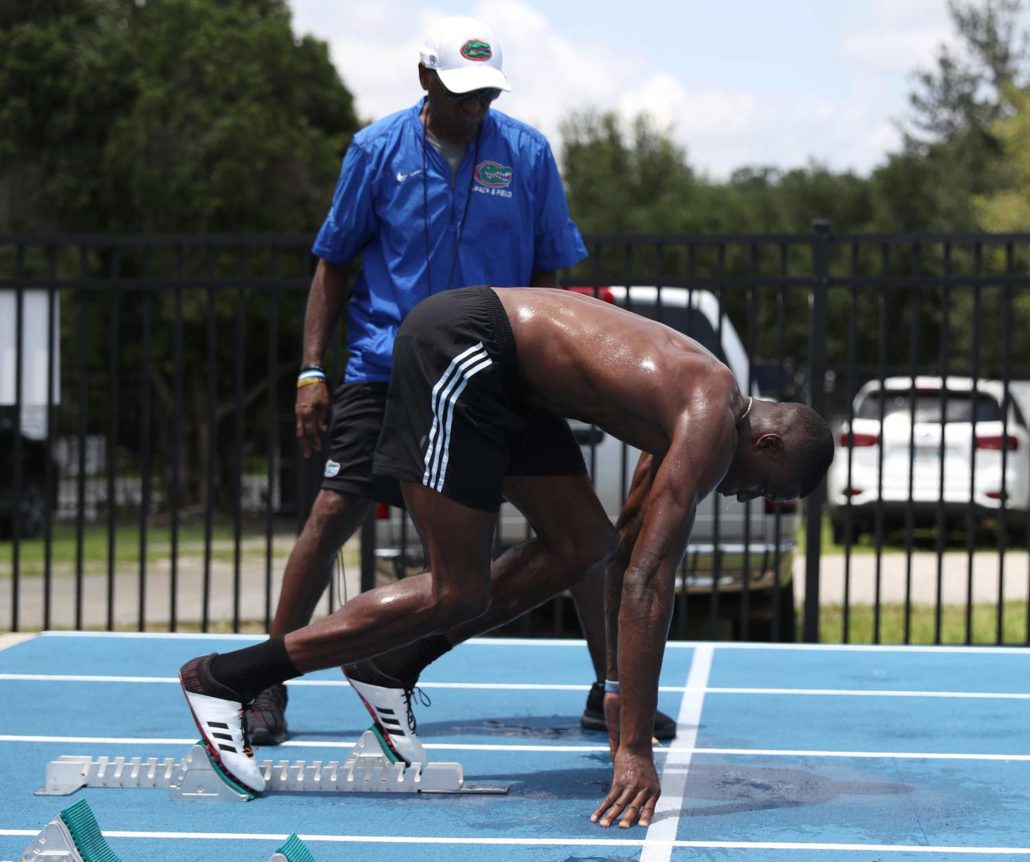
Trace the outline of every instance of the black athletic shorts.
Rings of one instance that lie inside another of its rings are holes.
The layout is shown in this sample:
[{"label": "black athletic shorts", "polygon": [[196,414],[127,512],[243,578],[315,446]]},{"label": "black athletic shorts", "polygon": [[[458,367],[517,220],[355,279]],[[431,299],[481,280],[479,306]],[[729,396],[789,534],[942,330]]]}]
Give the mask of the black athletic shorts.
[{"label": "black athletic shorts", "polygon": [[519,400],[516,349],[510,325],[499,299],[490,287],[472,287],[438,293],[418,305],[402,323],[394,346],[393,369],[386,405],[386,413],[375,457],[373,473],[403,481],[419,482],[466,506],[485,511],[497,512],[501,499],[505,475],[584,475],[586,469],[582,454],[566,421],[545,411],[527,411]]},{"label": "black athletic shorts", "polygon": [[377,382],[341,383],[334,392],[328,442],[328,455],[323,474],[322,488],[350,494],[388,503],[395,506],[404,506],[397,480],[384,477],[373,477],[372,469],[374,452],[382,427],[387,395],[388,384]]}]

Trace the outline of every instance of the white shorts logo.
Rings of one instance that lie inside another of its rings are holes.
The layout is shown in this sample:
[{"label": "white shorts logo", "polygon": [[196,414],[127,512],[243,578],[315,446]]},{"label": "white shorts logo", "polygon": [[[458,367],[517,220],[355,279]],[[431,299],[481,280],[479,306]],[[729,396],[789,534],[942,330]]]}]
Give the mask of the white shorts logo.
[{"label": "white shorts logo", "polygon": [[341,465],[335,461],[329,460],[325,463],[324,474],[324,478],[330,478],[334,477],[339,473]]}]

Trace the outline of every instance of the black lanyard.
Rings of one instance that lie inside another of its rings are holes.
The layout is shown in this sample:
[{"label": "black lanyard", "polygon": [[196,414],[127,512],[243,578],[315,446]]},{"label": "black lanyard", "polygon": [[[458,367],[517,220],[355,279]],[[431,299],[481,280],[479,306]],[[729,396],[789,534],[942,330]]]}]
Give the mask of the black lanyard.
[{"label": "black lanyard", "polygon": [[[429,222],[427,168],[427,122],[422,122],[422,168],[424,245],[428,284],[428,295],[433,294]],[[482,129],[482,122],[476,135],[472,169],[465,203],[457,234],[451,263],[445,290],[450,289],[466,222],[471,199]]]}]

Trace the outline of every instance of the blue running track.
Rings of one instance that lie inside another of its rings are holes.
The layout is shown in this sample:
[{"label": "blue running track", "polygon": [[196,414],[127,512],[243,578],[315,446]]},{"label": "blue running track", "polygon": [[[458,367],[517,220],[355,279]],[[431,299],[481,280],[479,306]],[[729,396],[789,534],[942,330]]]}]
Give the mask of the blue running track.
[{"label": "blue running track", "polygon": [[[0,639],[0,757],[0,862],[15,861],[43,825],[78,798],[87,798],[108,841],[124,862],[266,862],[288,833],[298,832],[318,861],[435,862],[728,862],[974,860],[1030,858],[1030,649],[885,648],[669,643],[662,674],[659,707],[679,720],[679,738],[655,755],[664,785],[659,811],[651,828],[602,829],[588,820],[611,780],[606,738],[578,727],[591,668],[582,642],[482,639],[463,645],[430,667],[420,684],[433,703],[417,710],[419,729],[432,760],[462,762],[468,783],[509,783],[505,796],[342,794],[271,794],[246,804],[175,801],[163,790],[82,789],[70,797],[35,797],[48,761],[62,755],[180,757],[197,737],[175,677],[180,663],[195,655],[239,647],[255,638],[232,636],[51,633]],[[343,760],[368,723],[367,714],[338,672],[322,672],[290,683],[290,741],[277,749],[258,750],[259,759]]]}]

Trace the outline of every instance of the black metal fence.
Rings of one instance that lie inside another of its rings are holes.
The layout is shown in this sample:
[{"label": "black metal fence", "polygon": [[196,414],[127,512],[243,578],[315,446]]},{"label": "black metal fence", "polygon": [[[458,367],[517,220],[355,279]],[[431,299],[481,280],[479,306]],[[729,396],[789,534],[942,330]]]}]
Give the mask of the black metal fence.
[{"label": "black metal fence", "polygon": [[[682,574],[673,632],[679,636],[922,642],[1025,642],[1030,634],[1030,565],[1026,554],[1030,461],[1021,381],[1030,379],[1030,236],[840,236],[818,222],[810,234],[781,236],[591,237],[589,259],[564,279],[734,352],[739,345],[738,378],[764,396],[808,401],[840,430],[842,443],[828,486],[807,501],[802,515],[752,504],[742,514],[716,506],[700,521]],[[281,569],[318,484],[321,464],[303,460],[293,437],[294,384],[305,299],[313,267],[306,237],[0,237],[0,574],[0,626],[11,628],[266,629],[274,610]],[[388,517],[362,530],[361,585],[396,571],[398,557],[381,553],[392,522]],[[515,624],[521,633],[575,633],[562,600]],[[617,465],[616,493],[624,493],[633,453],[601,443],[589,458],[601,494],[606,459]],[[680,312],[715,303],[711,334],[691,331]],[[340,374],[345,356],[337,340],[327,361]]]}]

